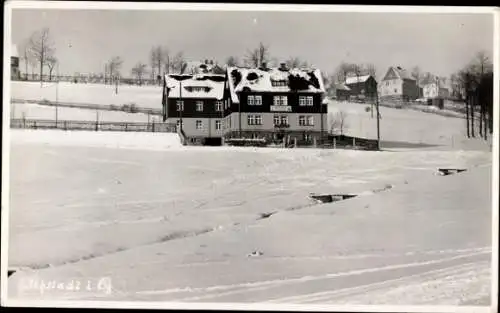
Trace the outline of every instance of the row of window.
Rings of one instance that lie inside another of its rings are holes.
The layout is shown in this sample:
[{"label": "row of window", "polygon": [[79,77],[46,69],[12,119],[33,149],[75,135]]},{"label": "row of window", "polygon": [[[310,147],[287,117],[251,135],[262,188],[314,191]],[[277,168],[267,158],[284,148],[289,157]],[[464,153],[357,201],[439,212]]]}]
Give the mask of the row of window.
[{"label": "row of window", "polygon": [[[177,100],[176,103],[176,107],[177,111],[184,111],[184,101],[182,100]],[[219,112],[222,112],[224,103],[223,101],[216,101],[215,104],[215,110]],[[196,111],[200,111],[199,112],[203,111],[204,102],[200,100],[201,101],[196,101]]]},{"label": "row of window", "polygon": [[[310,115],[309,116],[299,115],[298,120],[299,126],[314,126],[314,117]],[[273,120],[274,125],[289,125],[289,120],[287,115],[274,115]],[[260,115],[248,115],[247,118],[247,124],[250,125],[262,125],[262,116]]]},{"label": "row of window", "polygon": [[[262,96],[260,95],[249,95],[247,98],[247,104],[250,105],[262,105]],[[287,106],[288,104],[288,97],[286,96],[274,96],[273,99],[273,105],[278,106]],[[313,106],[313,97],[311,96],[299,96],[299,105],[302,106]]]},{"label": "row of window", "polygon": [[[247,104],[251,106],[258,106],[262,105],[262,96],[258,95],[249,95],[247,98]],[[288,106],[288,96],[273,96],[273,106]],[[313,106],[313,96],[299,96],[299,106]],[[223,111],[224,101],[215,101],[215,110],[219,112]],[[184,100],[177,100],[176,105],[177,111],[184,111]],[[204,101],[200,100],[196,102],[196,111],[202,112],[204,107]],[[226,101],[226,108],[228,108],[228,104]]]},{"label": "row of window", "polygon": [[[310,115],[306,116],[301,114],[298,119],[299,126],[314,126],[314,117]],[[247,125],[263,125],[262,119],[262,115],[247,115]],[[287,115],[274,115],[273,120],[274,125],[289,125],[289,120]],[[222,130],[222,120],[215,120],[215,130]],[[195,124],[197,130],[203,129],[203,120],[196,120]],[[182,123],[182,127],[184,127],[183,121],[177,120],[177,126],[178,128]],[[226,124],[230,127],[231,122],[230,118],[226,118]]]},{"label": "row of window", "polygon": [[[217,130],[221,130],[222,128],[222,121],[220,120],[215,120],[215,129]],[[203,121],[201,120],[196,120],[195,125],[196,125],[196,129],[201,130],[199,129],[203,129]],[[179,120],[177,120],[176,124],[178,128],[179,127],[182,125],[183,128],[184,126],[184,122]]]}]

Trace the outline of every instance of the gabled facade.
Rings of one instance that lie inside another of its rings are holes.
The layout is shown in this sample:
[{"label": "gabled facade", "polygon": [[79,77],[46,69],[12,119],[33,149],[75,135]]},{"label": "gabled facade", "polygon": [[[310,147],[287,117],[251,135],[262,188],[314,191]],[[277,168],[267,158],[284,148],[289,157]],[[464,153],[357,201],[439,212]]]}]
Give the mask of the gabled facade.
[{"label": "gabled facade", "polygon": [[442,85],[439,80],[433,79],[428,80],[424,81],[423,86],[423,98],[427,99],[442,98],[448,98],[450,95],[449,89]]},{"label": "gabled facade", "polygon": [[419,91],[416,81],[408,72],[408,71],[400,67],[390,67],[382,80],[380,84],[379,90],[381,99],[390,99],[408,101],[417,99]]},{"label": "gabled facade", "polygon": [[360,99],[365,99],[370,101],[375,100],[377,91],[377,83],[374,77],[370,75],[365,75],[361,76],[353,76],[345,78],[345,84],[350,90],[350,96]]},{"label": "gabled facade", "polygon": [[227,81],[225,94],[229,101],[226,109],[225,138],[265,138],[269,140],[289,140],[304,144],[318,142],[326,135],[327,125],[327,100],[325,96],[325,88],[320,70],[288,69],[283,63],[280,68],[252,68],[228,67],[226,76]]},{"label": "gabled facade", "polygon": [[221,75],[205,74],[198,74],[194,75],[188,74],[170,74],[165,76],[163,95],[163,112],[165,121],[175,123],[183,132],[189,141],[196,143],[200,143],[207,140],[221,139],[223,135],[224,108],[226,99],[224,97],[225,76]]}]

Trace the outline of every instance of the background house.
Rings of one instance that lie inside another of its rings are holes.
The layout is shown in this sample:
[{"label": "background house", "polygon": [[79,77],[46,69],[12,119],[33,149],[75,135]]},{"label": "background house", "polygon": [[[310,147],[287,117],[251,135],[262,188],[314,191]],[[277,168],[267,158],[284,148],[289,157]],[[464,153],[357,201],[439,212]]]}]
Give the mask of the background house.
[{"label": "background house", "polygon": [[336,94],[336,99],[342,101],[351,99],[350,98],[350,93],[351,89],[344,84],[336,84],[335,87]]},{"label": "background house", "polygon": [[19,62],[19,57],[17,47],[14,43],[11,47],[11,80],[18,80],[20,79]]},{"label": "background house", "polygon": [[380,94],[380,98],[384,100],[397,100],[408,101],[417,99],[418,95],[418,88],[416,81],[410,74],[408,71],[399,66],[395,67],[390,67],[381,82],[379,90]]},{"label": "background house", "polygon": [[442,82],[436,77],[432,77],[434,78],[426,79],[423,83],[423,98],[427,99],[444,98],[449,98],[450,95],[449,88]]},{"label": "background house", "polygon": [[346,77],[345,81],[345,85],[350,89],[350,94],[351,98],[354,97],[358,99],[367,100],[371,100],[369,101],[375,100],[376,96],[377,88],[377,83],[374,77],[370,75],[364,75],[362,76],[354,76]]}]

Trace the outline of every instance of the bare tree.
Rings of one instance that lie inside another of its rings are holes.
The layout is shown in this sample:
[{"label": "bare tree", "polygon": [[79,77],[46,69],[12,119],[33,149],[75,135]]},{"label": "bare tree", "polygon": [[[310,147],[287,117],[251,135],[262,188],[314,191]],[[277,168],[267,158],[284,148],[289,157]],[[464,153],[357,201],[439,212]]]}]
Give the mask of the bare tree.
[{"label": "bare tree", "polygon": [[238,58],[234,56],[229,56],[226,61],[226,65],[230,67],[238,66],[239,62]]},{"label": "bare tree", "polygon": [[171,65],[172,71],[176,73],[180,73],[185,63],[184,55],[183,52],[178,52],[174,57],[171,63],[172,63]]},{"label": "bare tree", "polygon": [[49,81],[53,80],[52,79],[52,73],[54,69],[54,68],[58,62],[57,58],[53,56],[49,56],[51,57],[48,57],[46,62],[47,66],[49,69]]},{"label": "bare tree", "polygon": [[340,111],[335,114],[333,112],[329,114],[330,133],[343,135],[348,126],[347,121],[347,113],[343,111]]},{"label": "bare tree", "polygon": [[139,83],[139,85],[142,85],[142,81],[143,77],[146,72],[147,65],[141,62],[139,62],[132,68],[131,73],[138,79]]},{"label": "bare tree", "polygon": [[55,52],[54,44],[51,40],[48,27],[43,29],[32,34],[29,40],[29,46],[32,57],[36,60],[40,67],[40,82],[42,82],[43,76],[43,69],[47,62],[47,59],[53,56]]},{"label": "bare tree", "polygon": [[269,47],[264,44],[260,42],[258,47],[252,50],[248,50],[245,60],[245,62],[248,66],[257,68],[263,65],[263,63],[266,63],[270,60]]},{"label": "bare tree", "polygon": [[[155,73],[157,70],[157,75],[161,75],[162,66],[164,63],[167,64],[169,60],[168,55],[168,51],[165,47],[161,46],[156,46],[151,49],[150,56],[150,63],[152,71],[151,71],[153,79],[155,79]],[[165,67],[170,65],[169,64],[165,66]]]},{"label": "bare tree", "polygon": [[364,71],[365,75],[369,75],[376,79],[376,69],[375,65],[371,63],[368,63],[363,66],[364,67]]},{"label": "bare tree", "polygon": [[111,58],[109,62],[108,63],[108,69],[109,75],[113,83],[114,82],[118,79],[119,75],[120,77],[120,72],[123,62],[123,61],[120,56],[116,56],[112,58]]},{"label": "bare tree", "polygon": [[354,68],[354,65],[350,63],[344,62],[343,62],[337,67],[336,74],[337,82],[340,83],[344,83],[349,73],[353,72]]},{"label": "bare tree", "polygon": [[412,70],[411,72],[411,76],[414,78],[415,78],[417,86],[417,97],[420,98],[420,85],[422,77],[422,72],[419,66],[415,66]]},{"label": "bare tree", "polygon": [[20,53],[21,51],[21,59],[23,60],[25,67],[25,75],[26,81],[28,78],[28,65],[31,65],[33,62],[33,57],[30,50],[29,41],[24,41],[21,46]]},{"label": "bare tree", "polygon": [[285,62],[288,68],[304,68],[308,67],[308,65],[307,61],[304,61],[302,60],[298,57],[291,57]]}]

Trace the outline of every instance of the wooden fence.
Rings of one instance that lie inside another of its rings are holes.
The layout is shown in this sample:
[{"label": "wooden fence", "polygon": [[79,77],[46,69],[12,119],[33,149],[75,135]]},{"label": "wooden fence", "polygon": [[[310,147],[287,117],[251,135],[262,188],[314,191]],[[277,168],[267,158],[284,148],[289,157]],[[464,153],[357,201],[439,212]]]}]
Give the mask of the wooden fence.
[{"label": "wooden fence", "polygon": [[11,128],[30,129],[55,129],[70,130],[105,131],[144,132],[151,132],[176,133],[176,125],[169,123],[160,123],[154,122],[148,123],[126,122],[115,122],[83,121],[61,120],[56,121],[54,120],[26,119],[11,119]]}]

